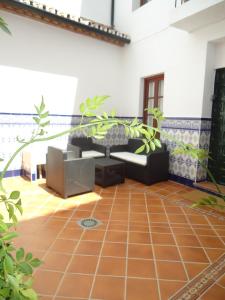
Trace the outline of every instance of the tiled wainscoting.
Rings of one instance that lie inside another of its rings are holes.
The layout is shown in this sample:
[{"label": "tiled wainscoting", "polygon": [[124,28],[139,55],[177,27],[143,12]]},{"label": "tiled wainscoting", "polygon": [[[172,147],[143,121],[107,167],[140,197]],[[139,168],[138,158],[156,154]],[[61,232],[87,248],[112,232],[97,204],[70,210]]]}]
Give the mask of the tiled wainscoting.
[{"label": "tiled wainscoting", "polygon": [[[2,170],[4,163],[11,157],[14,152],[21,144],[17,142],[17,137],[27,139],[32,135],[32,131],[36,129],[36,126],[32,118],[32,117],[36,115],[28,114],[16,114],[0,113],[0,141],[1,145],[0,150],[0,158],[3,158],[5,160],[1,164],[0,170]],[[53,134],[69,129],[71,126],[71,116],[66,116],[52,115],[48,118],[50,119],[50,124],[47,130],[49,134]],[[37,151],[46,151],[48,145],[56,145],[59,147],[65,147],[67,143],[67,136],[63,136],[56,139],[47,142],[37,143],[32,146]],[[20,153],[12,163],[6,176],[16,176],[21,174],[22,168],[22,153]]]},{"label": "tiled wainscoting", "polygon": [[[190,143],[205,149],[209,148],[211,120],[209,119],[173,118],[166,118],[162,125],[163,132],[173,136],[177,140],[182,141],[186,143]],[[32,118],[35,115],[29,114],[18,114],[0,113],[0,140],[1,144],[0,153],[0,157],[7,161],[12,154],[18,147],[16,136],[27,139],[35,128],[35,124]],[[205,179],[206,175],[195,160],[183,155],[176,155],[170,154],[170,173],[175,180],[180,180],[184,182],[200,181]],[[48,129],[49,134],[54,134],[69,129],[73,125],[79,124],[80,120],[80,116],[62,115],[50,115],[50,125]],[[127,142],[127,138],[122,127],[114,127],[107,135],[105,140],[96,141],[109,147],[114,144],[122,144]],[[65,148],[69,137],[65,135],[57,139],[42,143],[36,144],[38,151],[46,151],[48,145],[52,145],[58,147]],[[20,154],[11,165],[10,170],[7,174],[9,176],[15,176],[20,174],[22,170],[22,159]],[[163,141],[167,144],[170,151],[176,147],[176,143],[162,136]],[[75,133],[79,135],[82,133],[80,132]]]},{"label": "tiled wainscoting", "polygon": [[[209,149],[210,137],[211,120],[209,119],[172,118],[166,118],[162,125],[162,128],[165,133],[172,136],[177,140],[185,143],[192,144],[197,147],[205,149]],[[170,174],[177,176],[181,178],[185,178],[191,181],[200,181],[205,179],[206,175],[205,171],[201,168],[196,160],[184,155],[174,155],[171,152],[170,156]],[[166,143],[170,152],[176,147],[176,143],[173,141],[171,141],[167,138],[162,136],[162,140]]]}]

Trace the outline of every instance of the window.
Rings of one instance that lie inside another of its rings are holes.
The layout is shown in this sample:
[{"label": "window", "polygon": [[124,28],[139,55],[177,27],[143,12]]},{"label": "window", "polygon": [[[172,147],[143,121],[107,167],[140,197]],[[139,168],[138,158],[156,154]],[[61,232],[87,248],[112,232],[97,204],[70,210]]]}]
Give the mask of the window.
[{"label": "window", "polygon": [[152,0],[140,0],[140,6],[142,6]]},{"label": "window", "polygon": [[153,108],[157,107],[158,108],[162,111],[163,107],[164,84],[164,76],[165,75],[161,74],[156,76],[150,77],[144,79],[144,103],[143,122],[146,124],[150,126],[156,127],[157,125],[155,120],[153,120],[152,114],[146,111],[147,108]]}]

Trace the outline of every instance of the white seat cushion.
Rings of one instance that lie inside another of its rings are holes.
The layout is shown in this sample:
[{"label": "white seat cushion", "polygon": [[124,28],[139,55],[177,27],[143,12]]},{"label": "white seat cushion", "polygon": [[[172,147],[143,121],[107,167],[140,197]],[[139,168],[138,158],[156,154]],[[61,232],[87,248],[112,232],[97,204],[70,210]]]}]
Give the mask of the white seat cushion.
[{"label": "white seat cushion", "polygon": [[102,153],[97,151],[91,150],[89,151],[82,151],[82,158],[93,158],[91,157],[96,158],[100,157],[104,157],[106,156]]},{"label": "white seat cushion", "polygon": [[146,155],[142,155],[129,152],[112,152],[114,153],[110,153],[110,156],[124,160],[130,162],[141,165],[146,166],[147,164],[147,157]]}]

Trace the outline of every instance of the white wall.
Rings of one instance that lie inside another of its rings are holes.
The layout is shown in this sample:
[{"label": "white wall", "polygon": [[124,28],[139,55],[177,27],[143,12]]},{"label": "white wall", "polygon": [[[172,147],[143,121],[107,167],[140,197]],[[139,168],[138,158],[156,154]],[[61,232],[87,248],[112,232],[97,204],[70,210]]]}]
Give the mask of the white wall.
[{"label": "white wall", "polygon": [[106,25],[111,25],[111,0],[82,0],[81,12],[81,16],[94,20],[100,23],[102,23]]},{"label": "white wall", "polygon": [[39,3],[42,3],[54,8],[55,8],[61,11],[69,13],[73,15],[80,16],[82,3],[82,0],[45,0],[38,0]]},{"label": "white wall", "polygon": [[225,66],[225,41],[221,41],[221,42],[216,43],[215,48],[215,66],[216,70],[218,68],[224,68]]},{"label": "white wall", "polygon": [[[31,101],[39,102],[37,94],[38,89],[43,95],[50,106],[53,113],[79,114],[79,104],[88,97],[92,97],[96,95],[111,95],[111,99],[106,106],[109,109],[114,107],[118,109],[118,114],[123,114],[119,106],[121,99],[120,93],[121,87],[121,76],[122,54],[121,48],[113,45],[54,27],[17,16],[6,13],[0,13],[9,25],[13,35],[9,36],[0,31],[1,49],[0,66],[8,66],[13,67],[7,71],[7,76],[1,79],[1,86],[9,87],[0,90],[2,100],[4,92],[6,96],[7,102],[1,101],[1,111],[9,111],[17,109],[26,112],[32,107],[27,105],[28,94]],[[15,79],[20,70],[12,68],[20,68],[28,70],[26,71],[21,71],[19,81]],[[30,81],[27,81],[29,77],[36,82],[30,86]],[[19,88],[19,83],[24,80],[23,86]],[[29,88],[36,84],[36,89]],[[19,106],[14,103],[21,103]],[[58,82],[62,79],[62,83]],[[46,86],[49,87],[49,92]],[[32,72],[37,71],[41,73]],[[13,93],[16,94],[14,98]]]},{"label": "white wall", "polygon": [[[216,23],[190,34],[184,31],[169,26],[170,22],[170,13],[173,8],[174,3],[171,1],[153,0],[132,13],[132,0],[116,1],[116,24],[120,29],[130,34],[132,42],[130,46],[124,49],[124,80],[123,99],[128,99],[129,105],[129,110],[135,112],[142,117],[143,105],[143,96],[140,92],[141,85],[144,77],[148,77],[160,73],[164,73],[165,77],[165,87],[164,92],[165,96],[163,108],[165,117],[194,117],[198,118],[203,117],[211,117],[211,97],[213,93],[215,61],[214,47],[210,48],[209,43],[225,37],[225,22]],[[222,56],[223,49],[219,52]],[[124,11],[128,12],[123,16]]]}]

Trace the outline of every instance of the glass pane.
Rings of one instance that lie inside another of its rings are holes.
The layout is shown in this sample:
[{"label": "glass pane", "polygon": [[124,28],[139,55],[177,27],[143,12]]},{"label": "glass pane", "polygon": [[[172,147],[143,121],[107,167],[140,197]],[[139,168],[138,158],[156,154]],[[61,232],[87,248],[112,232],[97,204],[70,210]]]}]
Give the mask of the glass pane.
[{"label": "glass pane", "polygon": [[151,126],[152,128],[153,126],[153,119],[152,115],[148,115],[147,118],[147,125]]},{"label": "glass pane", "polygon": [[159,89],[158,94],[159,96],[163,96],[164,94],[164,80],[160,80],[159,83]]},{"label": "glass pane", "polygon": [[163,98],[159,98],[158,100],[159,106],[160,111],[163,112]]},{"label": "glass pane", "polygon": [[154,108],[154,99],[149,99],[148,102],[148,107],[146,108]]},{"label": "glass pane", "polygon": [[151,81],[150,83],[149,81],[149,97],[154,97],[154,92],[155,82]]}]

